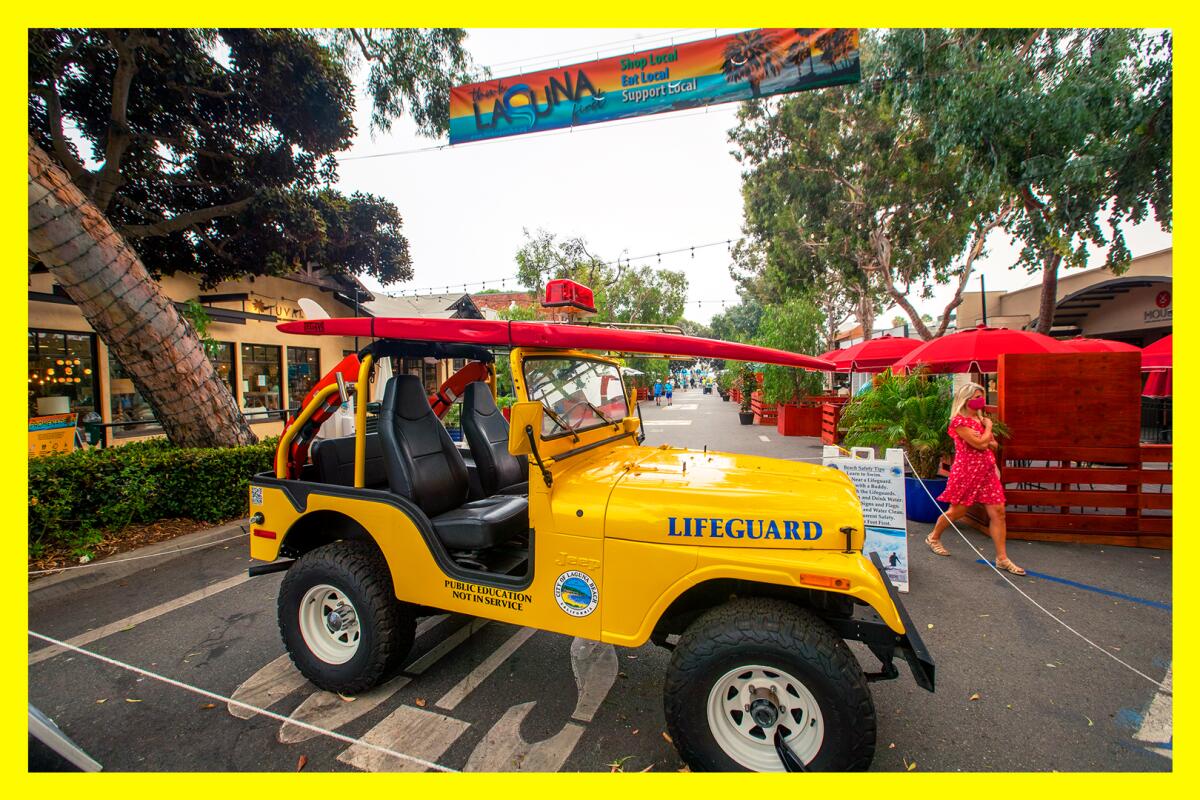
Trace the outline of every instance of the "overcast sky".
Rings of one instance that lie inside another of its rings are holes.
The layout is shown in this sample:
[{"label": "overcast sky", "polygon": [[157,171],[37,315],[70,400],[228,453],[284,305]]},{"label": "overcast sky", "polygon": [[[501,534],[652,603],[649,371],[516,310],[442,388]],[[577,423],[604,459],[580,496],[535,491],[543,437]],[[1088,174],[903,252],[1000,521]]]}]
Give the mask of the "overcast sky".
[{"label": "overcast sky", "polygon": [[[414,264],[414,281],[382,288],[390,292],[463,290],[478,291],[486,279],[488,288],[514,288],[515,254],[524,240],[523,228],[586,238],[593,252],[609,260],[630,255],[636,264],[659,264],[657,257],[638,262],[638,256],[739,238],[742,218],[739,165],[732,156],[727,133],[735,124],[737,104],[716,105],[705,112],[676,112],[627,121],[397,155],[364,156],[435,147],[446,142],[418,137],[406,119],[396,124],[391,134],[371,134],[369,127],[369,101],[361,95],[356,116],[359,134],[340,164],[340,189],[378,194],[398,205]],[[472,29],[465,45],[477,63],[491,67],[495,78],[711,36],[715,29]],[[687,271],[690,289],[685,317],[702,322],[737,300],[725,245],[661,257],[661,267]],[[1040,282],[1040,276],[1009,268],[1017,252],[1002,233],[993,235],[988,258],[980,262],[989,290],[1018,288]],[[1128,231],[1127,237],[1134,256],[1171,246],[1171,237],[1151,221]],[[938,316],[952,291],[944,287],[918,308]],[[883,325],[900,311],[890,308],[880,317]],[[1099,253],[1090,266],[1104,264]],[[969,288],[978,289],[977,275]]]}]

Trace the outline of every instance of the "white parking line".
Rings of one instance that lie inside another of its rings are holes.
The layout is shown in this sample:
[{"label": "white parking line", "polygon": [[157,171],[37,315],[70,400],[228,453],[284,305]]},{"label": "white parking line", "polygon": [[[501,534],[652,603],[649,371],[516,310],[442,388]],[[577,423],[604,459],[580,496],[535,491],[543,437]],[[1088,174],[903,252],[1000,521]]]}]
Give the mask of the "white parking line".
[{"label": "white parking line", "polygon": [[584,731],[584,726],[570,721],[560,731],[550,738],[532,743],[525,741],[520,730],[523,721],[536,704],[536,700],[509,707],[502,717],[488,732],[472,753],[463,769],[464,772],[505,772],[514,771],[537,772],[557,772],[574,750]]},{"label": "white parking line", "polygon": [[[363,736],[361,741],[379,747],[391,747],[390,743],[405,742],[412,748],[412,756],[434,762],[464,733],[470,728],[470,724],[438,713],[409,706],[401,706]],[[426,769],[419,764],[356,744],[337,755],[338,761],[368,772],[420,772]]]},{"label": "white parking line", "polygon": [[[247,573],[243,572],[225,580],[215,583],[112,623],[65,640],[69,644],[80,647],[155,618],[162,615],[210,597],[246,582],[251,578]],[[31,666],[65,652],[64,648],[57,646],[49,646],[30,653],[28,664]]]},{"label": "white parking line", "polygon": [[488,623],[486,619],[476,618],[457,630],[407,667],[405,671],[418,676],[444,656]]},{"label": "white parking line", "polygon": [[698,409],[698,404],[692,404],[684,403],[682,404],[676,404],[665,407],[666,410],[671,411],[693,411]]},{"label": "white parking line", "polygon": [[[289,655],[285,653],[259,670],[247,680],[237,687],[231,696],[232,700],[260,708],[267,708],[308,683],[304,677],[295,667]],[[244,706],[230,703],[227,707],[230,714],[241,719],[247,719],[254,716],[257,712]]]},{"label": "white parking line", "polygon": [[1148,745],[1147,749],[1173,760],[1173,748],[1149,745],[1161,745],[1173,742],[1173,718],[1171,689],[1172,685],[1172,666],[1168,668],[1163,683],[1167,692],[1160,691],[1155,693],[1141,725],[1133,738]]},{"label": "white parking line", "polygon": [[758,437],[760,441],[766,442],[770,442],[771,441],[769,437],[765,435],[760,434]]},{"label": "white parking line", "polygon": [[535,629],[526,627],[520,629],[457,684],[435,702],[438,707],[448,710],[453,710],[498,667],[535,633]]},{"label": "white parking line", "polygon": [[615,649],[612,645],[590,640],[575,638],[572,642],[570,653],[572,665],[578,692],[577,705],[571,717],[584,722],[590,722],[601,704],[607,696],[618,675],[619,667]]},{"label": "white parking line", "polygon": [[[349,698],[327,691],[318,691],[308,696],[295,711],[289,715],[289,719],[331,730],[335,730],[368,713],[409,683],[411,679],[406,676],[399,676],[373,689]],[[277,736],[279,742],[285,744],[297,743],[315,737],[317,733],[307,728],[289,723],[279,729]],[[428,760],[437,760],[436,755]]]},{"label": "white parking line", "polygon": [[644,421],[645,427],[664,426],[686,426],[692,424],[692,420],[648,420]]},{"label": "white parking line", "polygon": [[[328,693],[316,692],[294,665],[286,653],[259,670],[234,690],[232,698],[246,704],[262,708],[267,708],[306,685],[315,692],[311,697],[319,697]],[[418,638],[448,617],[447,613],[426,618],[417,625],[415,634]],[[257,712],[239,705],[230,704],[228,708],[230,715],[246,720]],[[311,710],[306,708],[307,700],[291,716],[296,719],[303,709],[306,716]],[[305,730],[297,726],[292,726],[292,734]],[[338,704],[345,703],[338,697]]]}]

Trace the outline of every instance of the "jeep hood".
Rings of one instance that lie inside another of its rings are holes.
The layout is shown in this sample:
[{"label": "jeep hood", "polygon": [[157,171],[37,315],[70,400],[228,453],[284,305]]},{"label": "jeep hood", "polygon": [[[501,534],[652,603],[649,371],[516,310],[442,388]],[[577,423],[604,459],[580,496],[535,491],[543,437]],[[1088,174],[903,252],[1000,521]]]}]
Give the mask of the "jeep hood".
[{"label": "jeep hood", "polygon": [[842,528],[853,527],[850,548],[861,551],[864,538],[862,510],[853,485],[842,472],[814,464],[746,455],[661,448],[635,462],[627,462],[610,495],[605,518],[605,537],[660,543],[707,546],[845,550],[848,542]]}]

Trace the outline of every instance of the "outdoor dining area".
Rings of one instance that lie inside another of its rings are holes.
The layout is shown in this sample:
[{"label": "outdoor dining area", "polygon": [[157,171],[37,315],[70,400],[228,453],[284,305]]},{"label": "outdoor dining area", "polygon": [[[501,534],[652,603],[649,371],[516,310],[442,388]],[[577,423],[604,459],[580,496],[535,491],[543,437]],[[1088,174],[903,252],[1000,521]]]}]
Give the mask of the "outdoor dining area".
[{"label": "outdoor dining area", "polygon": [[[987,413],[1003,424],[1005,432],[997,458],[1006,496],[1009,538],[1165,548],[1171,547],[1171,338],[1170,334],[1143,349],[1126,343],[1095,338],[1056,339],[1033,331],[979,326],[926,341],[885,335],[820,355],[842,373],[882,375],[958,375],[987,387]],[[840,417],[851,398],[839,397],[824,402],[822,440],[836,444],[844,433]],[[986,530],[986,514],[976,507],[968,520]],[[947,475],[949,464],[943,461],[939,474]],[[933,496],[941,490],[930,485]]]}]

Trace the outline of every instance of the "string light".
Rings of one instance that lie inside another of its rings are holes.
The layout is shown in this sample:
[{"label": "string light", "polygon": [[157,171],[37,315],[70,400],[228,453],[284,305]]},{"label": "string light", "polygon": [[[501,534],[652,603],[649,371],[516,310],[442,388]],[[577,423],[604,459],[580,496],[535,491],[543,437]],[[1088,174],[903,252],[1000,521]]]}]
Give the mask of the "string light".
[{"label": "string light", "polygon": [[[628,256],[620,257],[612,261],[603,261],[598,263],[603,266],[621,266],[623,259],[625,267],[632,267],[633,261],[644,261],[652,258],[656,259],[657,264],[662,265],[662,255],[673,255],[688,252],[693,260],[697,250],[715,247],[724,243],[731,252],[732,240],[727,239],[698,245],[685,246],[670,250],[651,253],[632,257]],[[500,278],[491,278],[478,281],[463,283],[463,292],[467,291],[469,287],[478,286],[485,288],[487,284],[499,282],[502,288],[506,288],[509,277],[516,281],[520,280],[518,276],[509,276]],[[405,288],[389,294],[394,297],[418,296],[424,293],[435,293],[439,286],[428,286],[419,288]],[[443,293],[449,293],[451,286],[445,285],[443,289]]]}]

